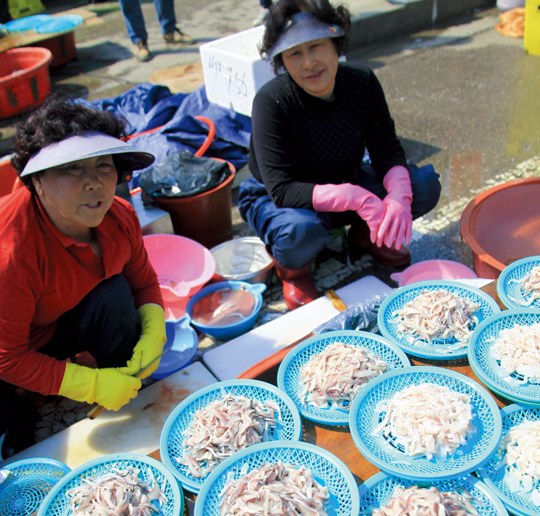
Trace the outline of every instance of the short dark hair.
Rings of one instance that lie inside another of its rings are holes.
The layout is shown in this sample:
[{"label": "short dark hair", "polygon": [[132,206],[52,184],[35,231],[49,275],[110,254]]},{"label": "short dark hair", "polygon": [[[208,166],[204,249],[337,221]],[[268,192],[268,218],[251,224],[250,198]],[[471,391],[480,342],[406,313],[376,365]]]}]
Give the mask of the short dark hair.
[{"label": "short dark hair", "polygon": [[[126,121],[116,117],[110,112],[88,107],[74,101],[62,93],[56,93],[49,96],[42,105],[35,110],[25,122],[19,123],[12,147],[12,157],[11,162],[19,176],[32,156],[48,145],[61,141],[71,136],[83,134],[88,131],[98,131],[117,138],[126,137]],[[38,173],[19,178],[29,190],[35,192],[31,177],[37,177]]]},{"label": "short dark hair", "polygon": [[[309,12],[313,14],[320,20],[330,25],[337,25],[343,28],[346,33],[342,36],[330,39],[337,50],[338,56],[345,55],[348,44],[348,36],[351,25],[351,17],[350,12],[343,4],[335,7],[327,0],[280,0],[271,6],[265,22],[266,30],[259,51],[262,58],[266,59],[271,48],[275,45],[285,28],[287,20],[292,16],[300,12]],[[285,68],[281,53],[272,58],[271,63],[276,74],[277,75],[283,72]]]}]

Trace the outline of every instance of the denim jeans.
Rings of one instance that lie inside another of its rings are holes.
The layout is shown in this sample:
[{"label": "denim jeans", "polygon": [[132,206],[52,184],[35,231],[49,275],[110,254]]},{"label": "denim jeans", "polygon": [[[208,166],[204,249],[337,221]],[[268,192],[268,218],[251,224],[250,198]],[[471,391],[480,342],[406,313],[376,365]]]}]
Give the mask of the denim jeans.
[{"label": "denim jeans", "polygon": [[[238,206],[241,216],[257,233],[260,239],[269,246],[275,259],[286,268],[298,269],[315,259],[318,253],[333,241],[331,229],[352,224],[361,220],[357,214],[351,211],[339,213],[320,213],[309,209],[277,208],[271,200],[264,186],[253,177],[241,183],[239,191]],[[419,168],[415,165],[407,165],[410,173],[413,198],[411,209],[413,220],[433,210],[439,200],[441,189],[438,175],[430,164]],[[387,195],[381,180],[377,178],[375,172],[370,165],[363,164],[357,174],[356,184],[370,191],[382,199]]]},{"label": "denim jeans", "polygon": [[260,5],[262,8],[269,9],[272,4],[272,0],[260,0]]},{"label": "denim jeans", "polygon": [[[133,44],[135,44],[140,41],[147,41],[148,35],[145,27],[145,23],[142,11],[140,0],[119,0],[124,17],[128,34]],[[174,7],[174,0],[154,0],[155,6],[163,35],[173,33],[177,22]]]}]

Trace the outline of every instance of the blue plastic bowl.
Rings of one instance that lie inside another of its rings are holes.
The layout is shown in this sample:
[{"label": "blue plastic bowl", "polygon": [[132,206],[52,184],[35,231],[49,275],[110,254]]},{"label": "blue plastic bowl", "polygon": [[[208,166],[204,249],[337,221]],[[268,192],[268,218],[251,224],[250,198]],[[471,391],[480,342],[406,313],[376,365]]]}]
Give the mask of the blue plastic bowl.
[{"label": "blue plastic bowl", "polygon": [[[263,303],[262,293],[267,289],[266,285],[261,283],[253,284],[241,281],[226,281],[216,283],[203,288],[190,299],[186,307],[186,313],[189,317],[192,325],[205,334],[220,340],[227,340],[238,336],[248,331],[254,326],[255,322]],[[211,326],[198,323],[192,319],[192,311],[195,304],[204,297],[218,290],[227,288],[236,289],[244,288],[252,294],[256,300],[256,305],[252,314],[243,320],[233,324],[222,326]]]},{"label": "blue plastic bowl", "polygon": [[506,509],[495,493],[481,481],[471,475],[461,476],[450,480],[438,481],[431,481],[427,478],[419,482],[400,478],[381,472],[371,477],[359,486],[360,504],[360,510],[367,513],[374,508],[385,507],[393,494],[395,487],[400,486],[407,488],[414,485],[424,488],[436,487],[440,492],[447,492],[462,488],[471,494],[475,500],[473,504],[481,516],[508,516]]},{"label": "blue plastic bowl", "polygon": [[189,324],[190,320],[185,316],[177,320],[170,320],[166,321],[166,335],[167,339],[163,349],[173,346],[162,357],[158,368],[151,376],[151,378],[159,380],[166,378],[187,366],[193,361],[198,347],[198,338],[196,332]]},{"label": "blue plastic bowl", "polygon": [[[502,424],[499,409],[491,394],[475,381],[460,373],[440,367],[424,366],[415,366],[390,371],[368,382],[353,400],[350,411],[350,428],[353,441],[360,452],[367,460],[387,473],[402,479],[439,481],[447,480],[468,474],[485,464],[497,450],[501,437]],[[472,422],[477,431],[452,455],[443,460],[435,457],[429,460],[425,457],[412,457],[405,454],[401,447],[395,443],[392,435],[374,435],[373,430],[385,416],[385,408],[382,402],[391,398],[395,393],[413,385],[420,385],[425,383],[434,383],[468,395],[471,400],[473,415]]]},{"label": "blue plastic bowl", "polygon": [[[540,512],[538,507],[530,499],[531,492],[513,491],[507,483],[505,477],[507,466],[500,462],[505,453],[503,450],[499,450],[501,454],[495,454],[488,463],[479,469],[478,473],[487,486],[491,488],[510,512],[515,515],[522,516],[537,516]],[[526,421],[540,421],[540,407],[530,407],[516,404],[501,408],[502,424],[502,433],[505,437],[511,429]],[[537,482],[535,488],[540,487]]]},{"label": "blue plastic bowl", "polygon": [[310,469],[316,481],[328,488],[329,498],[326,511],[329,516],[355,516],[359,514],[359,492],[354,477],[346,465],[337,457],[323,448],[305,442],[271,441],[251,446],[227,458],[212,472],[204,483],[196,500],[194,516],[219,516],[221,503],[220,494],[227,482],[229,475],[237,480],[242,474],[242,468],[247,465],[248,472],[258,468],[264,464],[281,462],[298,467],[303,466]]},{"label": "blue plastic bowl", "polygon": [[249,397],[261,401],[272,400],[280,406],[280,414],[278,418],[279,424],[269,430],[269,438],[273,441],[300,441],[302,434],[302,423],[298,410],[286,393],[268,383],[255,380],[243,380],[235,379],[212,384],[197,391],[182,401],[168,417],[163,427],[160,440],[160,454],[162,462],[175,476],[186,490],[197,494],[208,477],[197,478],[192,475],[189,468],[177,462],[175,458],[182,456],[184,452],[185,431],[192,424],[194,414],[212,402],[223,398],[225,394]]},{"label": "blue plastic bowl", "polygon": [[73,513],[70,509],[70,502],[66,496],[66,492],[73,488],[81,486],[87,478],[96,478],[116,470],[123,470],[130,466],[140,470],[139,478],[147,482],[153,477],[157,482],[168,500],[168,503],[160,504],[155,501],[151,503],[158,509],[156,516],[176,516],[184,514],[184,497],[182,489],[171,472],[160,462],[148,456],[135,453],[120,453],[107,455],[88,461],[66,475],[57,483],[44,500],[38,511],[38,516],[66,516]]},{"label": "blue plastic bowl", "polygon": [[25,516],[38,510],[44,499],[57,483],[71,471],[69,467],[59,461],[48,458],[31,458],[12,463],[4,467],[11,473],[0,486],[0,515]]}]

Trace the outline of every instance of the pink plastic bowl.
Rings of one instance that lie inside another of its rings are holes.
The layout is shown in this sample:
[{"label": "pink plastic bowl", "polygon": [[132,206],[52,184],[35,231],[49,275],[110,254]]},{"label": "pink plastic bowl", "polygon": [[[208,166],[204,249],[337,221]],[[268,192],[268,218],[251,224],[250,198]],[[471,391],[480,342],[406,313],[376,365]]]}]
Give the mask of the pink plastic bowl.
[{"label": "pink plastic bowl", "polygon": [[163,234],[143,236],[144,243],[150,261],[158,276],[165,304],[178,305],[179,303],[185,305],[188,299],[202,288],[214,275],[216,268],[216,262],[214,257],[208,249],[192,239],[177,235]]},{"label": "pink plastic bowl", "polygon": [[478,278],[477,274],[470,268],[460,263],[448,260],[428,260],[416,263],[410,266],[402,272],[391,274],[390,278],[398,283],[400,287],[416,282],[420,281],[438,279],[450,280],[455,279],[474,279]]}]

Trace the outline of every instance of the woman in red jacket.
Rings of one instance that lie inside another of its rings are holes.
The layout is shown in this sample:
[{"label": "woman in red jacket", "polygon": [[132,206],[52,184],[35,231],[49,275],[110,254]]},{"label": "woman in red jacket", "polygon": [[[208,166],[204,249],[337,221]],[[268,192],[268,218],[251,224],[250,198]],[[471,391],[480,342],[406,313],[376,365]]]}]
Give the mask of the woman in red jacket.
[{"label": "woman in red jacket", "polygon": [[[47,395],[61,395],[77,401],[96,402],[108,409],[118,410],[136,396],[142,381],[132,376],[161,352],[166,339],[163,303],[157,278],[146,253],[136,212],[128,202],[115,196],[116,183],[131,171],[149,166],[154,160],[154,156],[120,140],[125,134],[125,124],[110,114],[53,96],[17,129],[12,163],[25,187],[0,200],[0,283],[2,290],[0,301],[0,437],[8,431],[3,450],[14,432],[8,430],[16,408],[16,389],[21,388]],[[83,351],[89,351],[99,366],[95,370],[67,360]],[[159,360],[141,376],[146,377],[157,368]]]}]

